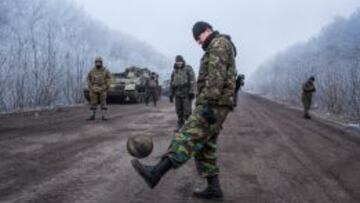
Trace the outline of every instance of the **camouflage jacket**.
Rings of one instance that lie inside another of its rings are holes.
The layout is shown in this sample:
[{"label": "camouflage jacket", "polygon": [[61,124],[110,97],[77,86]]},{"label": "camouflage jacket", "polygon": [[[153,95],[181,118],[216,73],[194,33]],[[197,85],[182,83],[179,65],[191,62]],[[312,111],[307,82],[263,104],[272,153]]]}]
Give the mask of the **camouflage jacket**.
[{"label": "camouflage jacket", "polygon": [[146,82],[146,88],[157,88],[158,86],[158,79],[155,77],[150,77]]},{"label": "camouflage jacket", "polygon": [[111,81],[111,75],[110,71],[109,71],[105,68],[107,67],[99,68],[93,67],[88,74],[87,78],[88,86],[89,90],[96,92],[106,91],[109,89]]},{"label": "camouflage jacket", "polygon": [[309,80],[304,84],[303,85],[303,93],[312,93],[316,91],[315,85],[314,85],[313,81]]},{"label": "camouflage jacket", "polygon": [[182,68],[175,68],[174,66],[174,69],[171,75],[171,79],[170,84],[171,85],[170,90],[171,95],[178,96],[187,96],[190,94],[195,94],[196,88],[195,90],[196,82],[195,75],[193,69],[190,65],[186,65]]},{"label": "camouflage jacket", "polygon": [[235,64],[236,49],[228,36],[222,35],[217,33],[209,43],[207,47],[203,47],[205,52],[201,60],[201,62],[197,84],[197,88],[196,105],[200,105],[207,104],[217,106],[226,106],[233,107],[234,103],[234,95],[236,84],[236,62]]}]

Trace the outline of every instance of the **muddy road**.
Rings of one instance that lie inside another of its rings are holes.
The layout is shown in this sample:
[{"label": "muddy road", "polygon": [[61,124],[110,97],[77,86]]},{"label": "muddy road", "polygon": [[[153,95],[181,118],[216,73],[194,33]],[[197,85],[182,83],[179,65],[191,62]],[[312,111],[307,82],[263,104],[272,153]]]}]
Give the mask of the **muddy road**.
[{"label": "muddy road", "polygon": [[[168,146],[176,120],[173,106],[166,101],[162,101],[158,108],[139,105],[111,105],[110,120],[105,122],[99,120],[94,122],[84,121],[89,114],[86,107],[67,108],[49,111],[4,115],[0,115],[0,202],[32,202],[36,203],[49,202],[98,202],[102,203],[131,202],[207,202],[192,197],[192,188],[205,184],[197,175],[193,160],[178,170],[171,170],[154,190],[150,190],[130,166],[131,157],[126,153],[126,140],[128,136],[143,135],[153,136],[155,144],[154,152],[144,162],[155,163]],[[226,196],[224,202],[325,202],[360,202],[360,136],[346,131],[341,127],[316,117],[311,121],[302,119],[302,113],[258,97],[247,94],[240,95],[238,108],[230,114],[219,139],[219,165],[222,171],[220,178]]]}]

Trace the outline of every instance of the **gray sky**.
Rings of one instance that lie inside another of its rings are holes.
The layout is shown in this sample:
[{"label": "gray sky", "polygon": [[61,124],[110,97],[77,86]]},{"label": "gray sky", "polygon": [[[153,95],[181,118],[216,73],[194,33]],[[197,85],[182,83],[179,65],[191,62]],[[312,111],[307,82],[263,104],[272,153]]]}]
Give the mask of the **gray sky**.
[{"label": "gray sky", "polygon": [[339,16],[347,17],[360,6],[360,0],[245,0],[128,0],[74,0],[96,19],[100,20],[111,28],[134,36],[139,39],[148,43],[164,54],[172,58],[177,54],[183,54],[187,62],[197,69],[202,52],[201,48],[194,42],[191,31],[192,25],[199,20],[209,21],[212,26],[221,32],[231,35],[238,49],[239,54],[237,58],[239,72],[250,74],[257,66],[276,53],[297,42],[304,41],[317,34],[322,27],[332,22],[333,18]]}]

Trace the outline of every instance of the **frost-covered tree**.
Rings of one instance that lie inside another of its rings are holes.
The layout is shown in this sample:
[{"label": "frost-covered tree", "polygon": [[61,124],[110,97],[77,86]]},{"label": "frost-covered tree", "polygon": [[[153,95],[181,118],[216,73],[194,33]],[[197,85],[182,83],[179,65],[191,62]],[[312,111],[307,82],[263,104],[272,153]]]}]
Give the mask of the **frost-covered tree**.
[{"label": "frost-covered tree", "polygon": [[133,65],[148,67],[164,75],[170,61],[148,45],[124,34],[113,31],[91,17],[81,9],[73,5],[73,2],[66,0],[0,0],[0,111],[79,103],[83,101],[82,92],[84,78],[88,69],[92,66],[93,58],[97,55],[104,56],[107,66],[113,71],[122,71],[127,67]]},{"label": "frost-covered tree", "polygon": [[343,115],[349,118],[360,119],[360,15],[360,11],[356,11],[349,19],[339,18],[334,19],[334,22],[324,28],[318,36],[311,39],[305,43],[294,45],[265,63],[259,67],[255,74],[249,80],[250,86],[249,88],[260,93],[265,94],[271,98],[294,104],[300,105],[301,84],[310,76],[314,75],[316,79],[317,90],[316,95],[316,102],[320,109],[335,114]]}]

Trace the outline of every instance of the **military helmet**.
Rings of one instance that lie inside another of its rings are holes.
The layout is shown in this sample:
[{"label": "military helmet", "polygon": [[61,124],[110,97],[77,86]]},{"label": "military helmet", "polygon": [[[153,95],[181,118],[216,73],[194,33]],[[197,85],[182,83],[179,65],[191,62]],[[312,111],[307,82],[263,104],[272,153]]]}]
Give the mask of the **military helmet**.
[{"label": "military helmet", "polygon": [[182,55],[178,55],[175,57],[175,61],[178,62],[184,62],[185,61]]},{"label": "military helmet", "polygon": [[309,80],[314,81],[315,81],[315,77],[313,76],[312,75],[309,79]]},{"label": "military helmet", "polygon": [[100,56],[96,56],[95,58],[95,62],[103,62],[103,58]]}]

